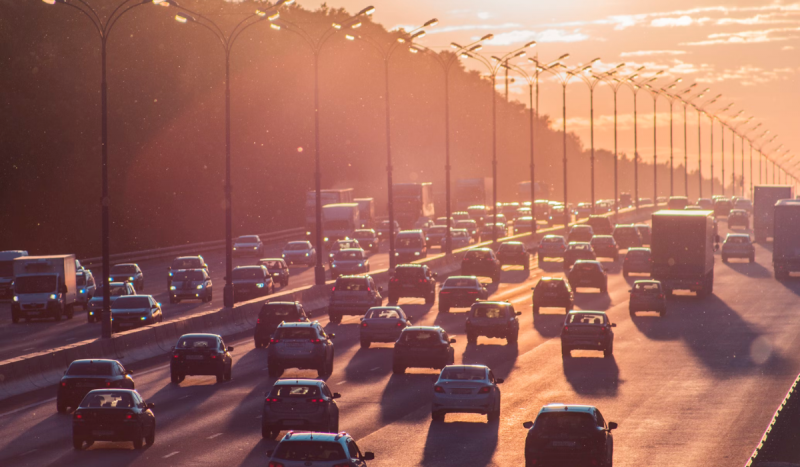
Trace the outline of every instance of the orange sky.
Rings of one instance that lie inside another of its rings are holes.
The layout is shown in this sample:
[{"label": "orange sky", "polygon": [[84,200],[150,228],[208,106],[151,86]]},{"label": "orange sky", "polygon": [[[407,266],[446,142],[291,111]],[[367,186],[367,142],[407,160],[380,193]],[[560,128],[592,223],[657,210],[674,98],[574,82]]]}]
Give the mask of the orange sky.
[{"label": "orange sky", "polygon": [[[646,66],[645,77],[664,69],[662,77],[653,83],[657,87],[666,86],[679,77],[683,79],[676,89],[681,90],[696,82],[696,89],[712,88],[708,96],[724,95],[708,109],[719,110],[732,103],[728,117],[744,109],[743,117],[755,116],[747,126],[763,123],[754,136],[766,129],[779,136],[769,148],[785,145],[777,153],[790,149],[790,155],[800,156],[800,133],[796,129],[800,92],[796,75],[800,70],[800,1],[761,1],[681,0],[665,1],[643,0],[563,0],[556,2],[521,0],[478,1],[474,0],[371,0],[376,9],[374,19],[388,27],[417,26],[436,16],[440,21],[420,42],[427,46],[441,49],[451,42],[467,43],[491,32],[496,36],[484,50],[485,55],[506,53],[534,39],[539,43],[530,53],[539,53],[542,61],[550,61],[565,53],[572,55],[564,63],[573,66],[601,57],[594,70],[605,71],[624,61],[623,74],[634,67]],[[569,130],[579,134],[588,148],[589,142],[589,97],[586,85],[576,79],[568,88],[567,121]],[[602,84],[595,92],[595,146],[613,150],[612,93]],[[639,152],[644,159],[653,160],[653,99],[641,91],[638,98]],[[621,90],[619,94],[619,151],[633,152],[633,107],[631,91]],[[541,83],[540,112],[551,115],[560,127],[561,109],[561,88],[550,77]],[[661,163],[669,156],[669,104],[662,98],[658,105],[657,152]],[[690,168],[697,165],[697,113],[690,110],[688,137]],[[675,104],[674,157],[683,159],[683,135],[682,106]],[[703,172],[708,175],[710,146],[708,119],[703,117]],[[368,4],[366,0],[337,0],[328,4],[355,12]],[[715,177],[720,178],[720,126],[714,129]],[[527,89],[519,78],[511,87],[511,98],[527,101]],[[730,133],[725,131],[726,179],[730,180]],[[738,139],[736,172],[740,172]],[[314,5],[300,2],[308,9]]]}]

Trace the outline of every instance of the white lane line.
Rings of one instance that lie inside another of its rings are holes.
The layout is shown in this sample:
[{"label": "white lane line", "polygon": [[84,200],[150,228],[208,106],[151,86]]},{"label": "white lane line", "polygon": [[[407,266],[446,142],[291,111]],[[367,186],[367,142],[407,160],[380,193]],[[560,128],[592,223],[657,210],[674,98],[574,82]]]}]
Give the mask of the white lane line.
[{"label": "white lane line", "polygon": [[213,439],[217,437],[222,435],[224,433],[217,433],[213,435],[212,435],[206,438],[209,439]]},{"label": "white lane line", "polygon": [[185,395],[180,397],[177,399],[179,400],[185,399],[191,396],[188,395]]},{"label": "white lane line", "polygon": [[34,350],[35,348],[36,347],[31,347],[29,348],[23,349],[23,352],[31,350]]},{"label": "white lane line", "polygon": [[337,384],[345,384],[348,382],[345,380],[341,381]]},{"label": "white lane line", "polygon": [[375,367],[369,370],[371,371],[375,371],[381,368],[379,367]]},{"label": "white lane line", "polygon": [[38,451],[38,449],[34,449],[29,451],[28,451],[22,454],[20,454],[20,457],[25,456],[34,452]]},{"label": "white lane line", "polygon": [[169,458],[179,453],[179,451],[175,451],[167,455],[163,456],[164,459]]},{"label": "white lane line", "polygon": [[262,417],[262,415],[257,416],[254,418],[258,419],[261,419]]},{"label": "white lane line", "polygon": [[30,404],[8,412],[1,414],[0,413],[0,417],[2,417],[10,415],[42,405],[47,403],[51,403],[56,401],[56,396],[45,400]]}]

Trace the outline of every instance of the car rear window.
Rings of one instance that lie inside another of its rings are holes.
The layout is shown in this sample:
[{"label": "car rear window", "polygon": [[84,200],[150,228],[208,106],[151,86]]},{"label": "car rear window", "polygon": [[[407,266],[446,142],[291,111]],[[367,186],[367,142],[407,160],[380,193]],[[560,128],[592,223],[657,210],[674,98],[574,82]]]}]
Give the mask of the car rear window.
[{"label": "car rear window", "polygon": [[750,243],[749,238],[731,236],[731,237],[726,238],[726,239],[725,243],[734,244],[745,244]]},{"label": "car rear window", "polygon": [[571,244],[567,247],[571,250],[576,251],[590,250],[590,245],[581,243],[582,244]]},{"label": "car rear window", "polygon": [[642,259],[649,258],[651,252],[639,250],[628,251],[627,256],[628,256],[635,259]]},{"label": "car rear window", "polygon": [[[110,288],[110,296],[124,296],[127,292],[127,288],[123,285],[111,285]],[[103,297],[104,293],[104,286],[99,286],[96,291],[94,297]]]},{"label": "car rear window", "polygon": [[172,269],[191,269],[202,268],[201,261],[197,258],[188,258],[184,259],[175,259],[172,264]]},{"label": "car rear window", "polygon": [[291,327],[285,327],[283,328],[279,328],[276,332],[275,337],[281,339],[299,339],[306,340],[317,339],[317,334],[314,329],[305,327],[301,328]]},{"label": "car rear window", "polygon": [[444,282],[443,287],[476,287],[476,279],[468,278],[449,278]]},{"label": "car rear window", "polygon": [[441,379],[467,381],[478,381],[486,379],[486,370],[482,368],[466,367],[456,367],[452,368],[446,368],[442,370]]},{"label": "car rear window", "polygon": [[344,250],[338,252],[334,254],[334,259],[339,260],[358,260],[363,259],[363,255],[361,251]]},{"label": "car rear window", "polygon": [[212,337],[184,337],[179,340],[176,348],[183,349],[205,349],[210,348],[217,349],[217,339]]},{"label": "car rear window", "polygon": [[388,319],[400,319],[400,315],[396,310],[390,309],[373,309],[368,311],[366,318],[371,319],[379,319],[383,318]]},{"label": "car rear window", "polygon": [[505,307],[484,305],[475,308],[474,313],[475,318],[500,319],[505,317],[504,311]]},{"label": "car rear window", "polygon": [[486,251],[474,250],[473,250],[466,252],[465,259],[486,259],[490,258],[490,252]]},{"label": "car rear window", "polygon": [[403,343],[426,346],[427,345],[436,345],[441,343],[441,341],[438,333],[434,331],[412,331],[403,333],[402,338]]},{"label": "car rear window", "polygon": [[302,250],[306,250],[310,248],[308,244],[303,242],[301,243],[290,243],[286,245],[285,250],[294,251]]},{"label": "car rear window", "polygon": [[88,394],[83,400],[80,405],[81,408],[130,408],[134,407],[133,403],[133,399],[129,393],[125,392],[93,392]]},{"label": "car rear window", "polygon": [[605,320],[604,316],[600,314],[580,313],[570,314],[567,320],[568,324],[604,324]]},{"label": "car rear window", "polygon": [[368,285],[365,279],[351,278],[348,279],[338,279],[335,286],[335,291],[344,292],[359,292],[368,291]]},{"label": "car rear window", "polygon": [[575,267],[576,270],[581,271],[596,271],[597,269],[597,265],[592,263],[576,263],[574,267]]},{"label": "car rear window", "polygon": [[282,305],[271,304],[267,305],[264,305],[259,313],[259,319],[274,318],[285,319],[291,317],[296,317],[298,313],[295,305]]},{"label": "car rear window", "polygon": [[429,232],[431,234],[444,234],[446,231],[447,227],[445,226],[435,226],[431,228],[430,227]]},{"label": "car rear window", "polygon": [[112,367],[110,362],[74,362],[69,367],[66,374],[69,376],[74,376],[78,375],[83,376],[112,376]]},{"label": "car rear window", "polygon": [[356,238],[373,238],[376,236],[375,235],[374,231],[369,230],[365,230],[363,231],[356,231],[353,236]]},{"label": "car rear window", "polygon": [[281,269],[283,268],[282,263],[281,261],[263,261],[259,264],[266,266],[269,270],[276,270]]},{"label": "car rear window", "polygon": [[424,274],[422,267],[397,267],[395,273],[395,277],[400,278],[422,278]]},{"label": "car rear window", "polygon": [[635,234],[636,232],[634,227],[618,227],[614,229],[614,234],[618,234],[631,235]]},{"label": "car rear window", "polygon": [[634,290],[638,292],[649,293],[659,293],[661,289],[659,285],[654,283],[638,283],[634,285]]},{"label": "car rear window", "polygon": [[278,445],[273,458],[285,460],[313,462],[318,461],[333,461],[346,459],[344,450],[340,444],[336,442],[316,441],[283,441]]},{"label": "car rear window", "polygon": [[613,240],[613,238],[609,237],[593,237],[591,241],[592,244],[611,244]]},{"label": "car rear window", "polygon": [[320,395],[319,389],[317,386],[307,385],[275,385],[270,394],[271,397],[316,397]]},{"label": "car rear window", "polygon": [[542,432],[550,435],[558,433],[578,433],[593,429],[596,424],[594,419],[589,413],[571,412],[549,412],[540,414],[535,423],[534,428],[537,432]]}]

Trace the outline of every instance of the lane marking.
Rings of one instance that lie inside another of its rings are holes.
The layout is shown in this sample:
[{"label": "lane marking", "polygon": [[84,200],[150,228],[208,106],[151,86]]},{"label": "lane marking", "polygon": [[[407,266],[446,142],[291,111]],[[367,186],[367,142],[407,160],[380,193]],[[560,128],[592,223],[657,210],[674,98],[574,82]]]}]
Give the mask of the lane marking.
[{"label": "lane marking", "polygon": [[217,437],[222,435],[224,433],[217,433],[213,435],[212,435],[206,438],[209,439],[213,439]]},{"label": "lane marking", "polygon": [[338,383],[339,384],[346,384],[347,382],[348,381],[344,380]]},{"label": "lane marking", "polygon": [[375,371],[380,369],[380,367],[375,367],[371,369],[369,370],[371,371]]},{"label": "lane marking", "polygon": [[48,403],[51,403],[57,400],[56,396],[51,398],[34,403],[24,406],[6,413],[0,414],[0,417],[2,417],[10,415],[26,410]]},{"label": "lane marking", "polygon": [[169,458],[179,453],[181,451],[175,451],[167,455],[163,456],[164,459]]},{"label": "lane marking", "polygon": [[185,395],[180,397],[179,396],[178,400],[182,400],[187,398],[191,396],[187,395]]},{"label": "lane marking", "polygon": [[35,347],[29,347],[31,348],[23,349],[23,353],[24,351],[35,350]]},{"label": "lane marking", "polygon": [[25,456],[34,452],[38,451],[38,447],[37,449],[33,449],[22,454],[20,454],[20,457]]}]

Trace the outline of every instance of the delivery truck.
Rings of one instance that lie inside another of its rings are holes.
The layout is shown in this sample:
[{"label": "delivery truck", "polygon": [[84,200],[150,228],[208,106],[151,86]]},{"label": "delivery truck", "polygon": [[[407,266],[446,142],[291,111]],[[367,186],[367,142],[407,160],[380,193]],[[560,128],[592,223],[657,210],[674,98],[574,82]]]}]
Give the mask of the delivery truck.
[{"label": "delivery truck", "polygon": [[[324,189],[320,191],[321,207],[331,204],[348,203],[354,202],[353,188],[344,188],[342,189]],[[305,207],[305,222],[306,236],[308,240],[315,240],[316,230],[316,191],[307,192]]]},{"label": "delivery truck", "polygon": [[434,201],[433,188],[430,182],[423,183],[405,183],[393,185],[393,192],[395,215],[395,219],[399,224],[403,230],[412,229],[416,222],[421,218],[433,218],[435,214],[434,211]]},{"label": "delivery truck", "polygon": [[0,251],[0,300],[11,300],[13,296],[13,287],[14,277],[13,260],[19,257],[28,256],[28,252],[21,250]]},{"label": "delivery truck", "polygon": [[713,293],[714,267],[714,253],[718,248],[719,237],[714,232],[713,211],[682,211],[663,210],[652,214],[651,253],[651,278],[660,281],[667,296],[671,295],[674,290],[688,290],[697,293],[698,297],[704,297]]},{"label": "delivery truck", "polygon": [[359,205],[356,203],[342,203],[340,204],[333,204],[324,206],[322,215],[323,219],[323,240],[327,245],[337,240],[351,238],[355,230],[361,227],[359,215]]},{"label": "delivery truck", "polygon": [[764,242],[773,237],[775,204],[780,200],[793,198],[792,190],[792,186],[770,185],[759,185],[754,187],[753,220],[753,231],[756,242]]},{"label": "delivery truck", "polygon": [[773,264],[775,279],[780,280],[788,279],[790,272],[800,272],[800,200],[786,199],[778,201],[774,207],[773,250]]},{"label": "delivery truck", "polygon": [[360,228],[365,229],[371,229],[375,227],[375,203],[373,198],[357,198],[353,201],[358,204],[359,208]]},{"label": "delivery truck", "polygon": [[22,256],[13,260],[14,278],[14,294],[12,302],[12,323],[18,323],[20,319],[28,320],[33,319],[52,318],[58,322],[64,315],[68,319],[73,318],[74,310],[78,296],[76,288],[76,259],[74,254],[48,256]]}]

